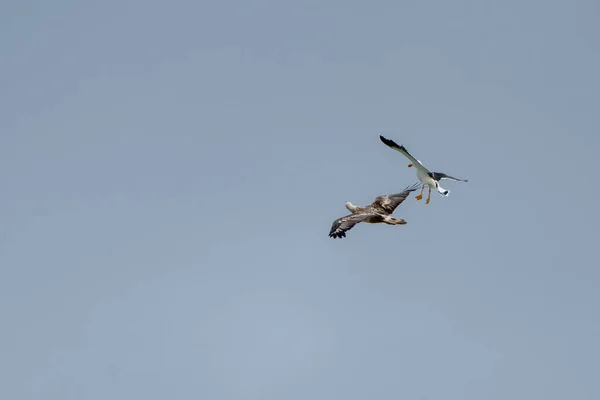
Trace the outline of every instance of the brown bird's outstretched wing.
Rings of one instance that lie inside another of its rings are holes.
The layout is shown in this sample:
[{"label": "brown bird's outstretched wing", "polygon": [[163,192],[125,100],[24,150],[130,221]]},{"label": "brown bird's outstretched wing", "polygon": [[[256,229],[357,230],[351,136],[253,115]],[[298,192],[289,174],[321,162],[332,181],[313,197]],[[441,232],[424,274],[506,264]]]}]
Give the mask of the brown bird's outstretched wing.
[{"label": "brown bird's outstretched wing", "polygon": [[365,211],[358,211],[335,220],[332,224],[330,232],[329,237],[335,238],[339,238],[346,237],[346,231],[350,230],[357,224],[375,215],[373,212]]},{"label": "brown bird's outstretched wing", "polygon": [[392,214],[397,207],[406,199],[410,192],[415,191],[422,184],[418,182],[410,186],[409,186],[401,193],[378,196],[372,204],[373,207],[382,210],[388,214]]}]

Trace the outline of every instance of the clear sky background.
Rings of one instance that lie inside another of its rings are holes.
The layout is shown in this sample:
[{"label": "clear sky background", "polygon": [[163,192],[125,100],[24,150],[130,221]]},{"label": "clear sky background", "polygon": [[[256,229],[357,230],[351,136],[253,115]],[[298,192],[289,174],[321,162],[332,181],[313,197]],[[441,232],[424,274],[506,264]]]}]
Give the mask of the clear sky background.
[{"label": "clear sky background", "polygon": [[[598,261],[600,108],[600,4],[596,1],[515,0],[501,1],[178,1],[107,0],[103,2],[10,0],[0,6],[0,351],[1,399],[111,400],[124,399],[362,400],[366,399],[465,400],[600,399],[600,265]],[[343,241],[327,238],[332,221],[347,213],[343,203],[368,204],[379,194],[398,192],[417,180],[404,157],[380,143],[379,133],[400,143],[432,169],[469,179],[469,183],[445,182],[449,198],[433,193],[429,206],[410,197],[393,214],[409,221],[405,226],[357,225]]]}]

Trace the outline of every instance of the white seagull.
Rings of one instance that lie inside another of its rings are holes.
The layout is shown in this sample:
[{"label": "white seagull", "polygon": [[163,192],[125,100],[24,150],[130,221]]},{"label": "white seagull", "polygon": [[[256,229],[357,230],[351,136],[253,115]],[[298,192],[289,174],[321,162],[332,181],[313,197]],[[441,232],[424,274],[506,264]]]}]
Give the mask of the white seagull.
[{"label": "white seagull", "polygon": [[429,193],[426,203],[427,205],[430,201],[431,189],[434,188],[443,196],[447,196],[450,192],[440,186],[439,181],[443,179],[447,179],[457,181],[468,182],[468,180],[456,178],[440,172],[431,172],[418,160],[409,153],[403,145],[399,145],[392,140],[386,138],[380,135],[381,141],[389,147],[400,152],[412,162],[408,166],[409,168],[413,166],[416,168],[417,178],[423,183],[420,194],[416,196],[416,200],[421,200],[425,186],[428,185]]},{"label": "white seagull", "polygon": [[385,223],[391,225],[403,225],[407,223],[404,219],[394,218],[390,216],[398,206],[405,200],[409,193],[416,190],[421,185],[417,182],[400,193],[378,196],[372,204],[364,207],[356,206],[349,202],[345,203],[346,208],[352,213],[335,220],[332,224],[329,237],[336,238],[341,238],[346,237],[346,232],[360,222],[373,223]]}]

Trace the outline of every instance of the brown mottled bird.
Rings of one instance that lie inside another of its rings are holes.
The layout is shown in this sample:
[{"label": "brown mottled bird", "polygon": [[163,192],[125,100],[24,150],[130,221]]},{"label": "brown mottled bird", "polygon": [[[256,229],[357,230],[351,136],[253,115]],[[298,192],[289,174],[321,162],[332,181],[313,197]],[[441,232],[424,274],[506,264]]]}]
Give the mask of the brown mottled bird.
[{"label": "brown mottled bird", "polygon": [[403,225],[407,223],[405,220],[391,217],[391,215],[398,206],[405,200],[409,193],[416,190],[421,184],[417,182],[400,193],[378,196],[372,204],[364,207],[356,206],[349,202],[345,204],[347,209],[353,213],[334,220],[328,237],[337,238],[346,237],[346,232],[351,229],[357,224],[362,222],[371,223],[385,223],[391,225]]}]

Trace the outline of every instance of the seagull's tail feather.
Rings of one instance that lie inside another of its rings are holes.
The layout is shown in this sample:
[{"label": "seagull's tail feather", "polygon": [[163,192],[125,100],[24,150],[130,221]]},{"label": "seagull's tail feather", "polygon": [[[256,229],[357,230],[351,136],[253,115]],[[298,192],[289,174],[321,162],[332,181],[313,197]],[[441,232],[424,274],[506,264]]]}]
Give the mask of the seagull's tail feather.
[{"label": "seagull's tail feather", "polygon": [[437,190],[440,194],[441,195],[445,197],[449,195],[450,191],[446,189],[442,188],[438,183]]}]

